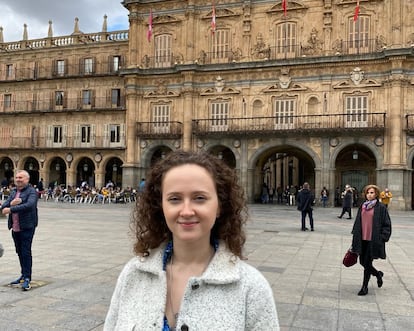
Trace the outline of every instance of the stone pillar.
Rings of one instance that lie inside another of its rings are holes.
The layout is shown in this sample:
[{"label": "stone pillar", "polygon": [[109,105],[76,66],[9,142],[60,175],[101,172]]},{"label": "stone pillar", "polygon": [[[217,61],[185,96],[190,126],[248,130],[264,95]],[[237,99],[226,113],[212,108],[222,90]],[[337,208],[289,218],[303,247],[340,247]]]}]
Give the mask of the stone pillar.
[{"label": "stone pillar", "polygon": [[[184,98],[183,111],[182,115],[183,123],[183,150],[192,150],[192,118],[194,118],[193,113],[194,108],[193,103],[193,94],[192,79],[193,73],[186,73],[184,76],[184,90],[183,94]],[[186,112],[190,112],[193,114],[186,114]]]},{"label": "stone pillar", "polygon": [[71,168],[67,168],[66,173],[66,175],[67,185],[71,185],[72,187],[76,187],[76,166],[75,168],[73,164]]},{"label": "stone pillar", "polygon": [[129,61],[128,66],[131,67],[135,67],[139,64],[138,55],[138,46],[137,44],[138,40],[138,36],[144,34],[138,34],[141,32],[139,28],[139,24],[141,20],[137,11],[136,10],[135,6],[132,6],[128,9],[130,9],[129,20]]},{"label": "stone pillar", "polygon": [[104,186],[105,186],[105,170],[103,166],[102,165],[99,167],[100,168],[95,170],[95,186],[98,190],[99,189]]}]

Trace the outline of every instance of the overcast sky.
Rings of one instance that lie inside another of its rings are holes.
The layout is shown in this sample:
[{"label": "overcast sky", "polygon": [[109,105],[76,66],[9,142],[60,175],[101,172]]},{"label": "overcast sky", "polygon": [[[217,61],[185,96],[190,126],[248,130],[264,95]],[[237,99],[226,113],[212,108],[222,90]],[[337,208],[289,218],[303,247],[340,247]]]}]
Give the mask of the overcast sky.
[{"label": "overcast sky", "polygon": [[74,27],[75,17],[79,17],[79,27],[82,32],[87,33],[92,33],[102,31],[103,18],[106,13],[109,31],[123,30],[128,29],[128,12],[122,5],[120,0],[0,0],[0,25],[3,29],[4,42],[19,41],[23,39],[23,26],[27,23],[28,35],[28,39],[46,38],[48,33],[48,21],[52,20],[53,36],[59,36],[70,35],[73,31]]}]

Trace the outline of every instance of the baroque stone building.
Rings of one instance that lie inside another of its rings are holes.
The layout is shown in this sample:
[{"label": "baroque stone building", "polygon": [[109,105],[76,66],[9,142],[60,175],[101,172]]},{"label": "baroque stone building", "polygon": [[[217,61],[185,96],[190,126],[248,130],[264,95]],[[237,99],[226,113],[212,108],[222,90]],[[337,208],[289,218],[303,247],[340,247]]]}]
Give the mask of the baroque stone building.
[{"label": "baroque stone building", "polygon": [[[330,191],[332,204],[335,188],[349,184],[360,190],[368,183],[390,188],[394,195],[392,209],[413,209],[414,109],[414,7],[412,1],[361,0],[359,15],[355,17],[356,0],[289,0],[286,14],[280,1],[215,1],[214,9],[211,1],[156,1],[124,0],[122,4],[129,10],[129,30],[108,33],[104,25],[102,32],[91,34],[80,33],[76,20],[72,36],[56,37],[50,32],[48,38],[11,43],[0,41],[0,170],[8,177],[16,167],[33,171],[33,176],[77,186],[84,179],[99,187],[110,179],[123,186],[135,186],[155,161],[174,149],[208,150],[237,170],[250,202],[259,199],[263,182],[270,187],[300,185],[307,180],[318,194],[325,185]],[[152,35],[147,39],[150,13],[152,17]],[[215,11],[215,26],[211,23]]]}]

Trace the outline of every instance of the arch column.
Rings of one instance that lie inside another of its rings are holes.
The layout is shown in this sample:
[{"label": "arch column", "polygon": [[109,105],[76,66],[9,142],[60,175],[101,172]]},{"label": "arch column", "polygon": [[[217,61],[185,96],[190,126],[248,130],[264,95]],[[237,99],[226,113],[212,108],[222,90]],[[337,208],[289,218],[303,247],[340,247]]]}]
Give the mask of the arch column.
[{"label": "arch column", "polygon": [[66,173],[66,181],[67,185],[71,185],[72,187],[76,187],[76,168],[74,167],[70,168],[67,168]]}]

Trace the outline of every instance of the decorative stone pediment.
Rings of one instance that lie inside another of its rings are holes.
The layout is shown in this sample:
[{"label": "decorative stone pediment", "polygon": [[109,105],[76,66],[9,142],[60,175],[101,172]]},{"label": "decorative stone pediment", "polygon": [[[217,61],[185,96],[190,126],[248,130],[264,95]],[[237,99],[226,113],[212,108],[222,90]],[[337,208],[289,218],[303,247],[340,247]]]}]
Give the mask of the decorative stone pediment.
[{"label": "decorative stone pediment", "polygon": [[[289,16],[289,12],[308,9],[308,7],[304,5],[303,1],[298,1],[291,0],[287,1],[287,13]],[[267,12],[269,14],[274,13],[278,13],[282,12],[283,14],[282,1],[280,0],[275,2],[277,3],[271,7]]]},{"label": "decorative stone pediment", "polygon": [[153,98],[158,97],[156,98],[165,97],[179,97],[179,94],[175,92],[171,91],[170,92],[165,84],[165,82],[161,81],[158,85],[156,90],[154,90],[145,94],[144,97],[145,98]]},{"label": "decorative stone pediment", "polygon": [[214,88],[207,88],[199,94],[204,95],[208,95],[227,94],[238,94],[241,92],[232,87],[227,87],[226,88],[224,79],[220,76],[216,76],[215,84]]},{"label": "decorative stone pediment", "polygon": [[[221,8],[217,8],[217,6],[215,10],[216,16],[216,18],[228,17],[239,16],[241,15],[241,13],[237,13],[229,9]],[[212,10],[203,18],[206,19],[211,19],[213,14]]]},{"label": "decorative stone pediment", "polygon": [[153,19],[153,24],[157,24],[172,23],[176,23],[182,21],[174,16],[170,15],[158,15],[160,16],[155,16]]}]

